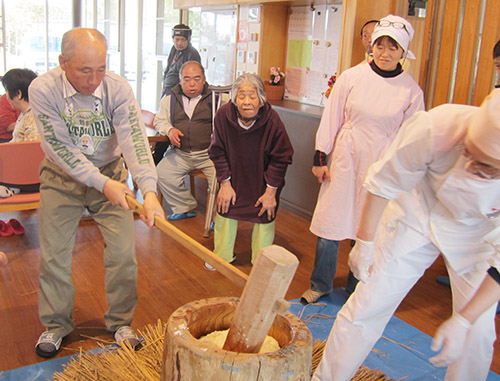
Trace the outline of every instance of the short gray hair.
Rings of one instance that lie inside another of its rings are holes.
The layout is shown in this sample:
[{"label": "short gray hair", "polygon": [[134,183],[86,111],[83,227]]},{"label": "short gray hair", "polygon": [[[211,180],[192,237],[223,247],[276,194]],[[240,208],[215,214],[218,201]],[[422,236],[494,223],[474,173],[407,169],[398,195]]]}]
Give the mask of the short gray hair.
[{"label": "short gray hair", "polygon": [[232,86],[232,91],[231,98],[232,102],[236,105],[236,100],[239,89],[244,85],[248,84],[255,88],[257,92],[260,104],[262,107],[266,102],[267,100],[265,92],[264,85],[260,77],[255,74],[246,73],[238,77],[234,82]]},{"label": "short gray hair", "polygon": [[61,54],[67,59],[71,59],[76,51],[77,46],[81,43],[84,38],[91,40],[91,39],[95,39],[101,43],[107,51],[107,41],[105,36],[99,31],[95,29],[87,28],[77,28],[68,31],[63,35],[61,45]]},{"label": "short gray hair", "polygon": [[181,67],[179,71],[179,78],[182,79],[182,74],[184,69],[186,65],[191,64],[195,64],[200,68],[204,79],[206,79],[205,75],[205,71],[203,66],[200,62],[196,61],[186,61]]}]

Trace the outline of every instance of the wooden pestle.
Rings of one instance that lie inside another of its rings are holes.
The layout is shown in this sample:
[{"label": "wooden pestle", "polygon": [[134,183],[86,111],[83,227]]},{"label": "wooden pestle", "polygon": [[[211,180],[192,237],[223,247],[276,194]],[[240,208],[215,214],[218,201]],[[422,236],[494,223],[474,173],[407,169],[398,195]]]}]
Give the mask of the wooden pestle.
[{"label": "wooden pestle", "polygon": [[[263,248],[259,254],[249,276],[225,261],[159,216],[155,216],[155,226],[170,237],[188,249],[204,261],[210,264],[223,275],[238,285],[244,287],[242,295],[235,312],[223,349],[236,352],[251,353],[257,353],[274,321],[277,313],[284,314],[288,311],[289,305],[284,298],[300,261],[287,250],[279,246],[274,245]],[[138,213],[144,215],[144,206],[131,196],[126,195],[127,204]]]},{"label": "wooden pestle", "polygon": [[[234,266],[225,261],[196,241],[164,219],[156,215],[154,226],[185,247],[204,261],[210,264],[224,276],[239,286],[244,287],[248,279],[248,275],[243,272]],[[126,199],[129,207],[141,215],[145,215],[143,205],[131,196],[126,195]]]},{"label": "wooden pestle", "polygon": [[261,249],[246,284],[230,326],[227,338],[223,347],[224,350],[247,353],[258,353],[273,323],[277,313],[284,314],[288,311],[289,303],[284,300],[285,296],[299,263],[295,255],[280,246],[272,245]]}]

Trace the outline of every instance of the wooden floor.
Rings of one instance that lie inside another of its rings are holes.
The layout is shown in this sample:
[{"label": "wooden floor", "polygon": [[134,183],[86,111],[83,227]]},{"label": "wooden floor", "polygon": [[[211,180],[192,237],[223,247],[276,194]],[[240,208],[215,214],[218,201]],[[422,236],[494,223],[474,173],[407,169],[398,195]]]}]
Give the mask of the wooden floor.
[{"label": "wooden floor", "polygon": [[[203,268],[203,262],[157,229],[150,229],[136,218],[137,257],[139,265],[138,285],[139,297],[133,327],[140,328],[159,319],[166,321],[173,311],[190,301],[217,296],[241,296],[242,289],[233,285],[217,272],[209,272]],[[0,371],[45,361],[33,352],[36,340],[44,328],[38,320],[37,303],[38,266],[40,253],[37,231],[38,227],[38,211],[6,213],[2,214],[1,219],[18,218],[26,228],[26,234],[22,236],[0,237],[0,248],[7,253],[10,263],[0,269]],[[64,356],[96,347],[98,341],[112,342],[112,335],[105,330],[103,316],[106,309],[102,255],[103,242],[99,231],[93,221],[81,221],[74,250],[73,275],[76,291],[74,318],[76,325],[76,330],[63,341],[63,348],[57,356]],[[431,336],[437,327],[450,313],[450,290],[436,282],[436,276],[445,274],[444,263],[439,259],[426,273],[397,311],[396,316]],[[300,264],[287,295],[287,300],[298,298],[309,285],[309,277],[313,267],[316,238],[309,230],[309,222],[281,208],[277,216],[275,244],[285,247],[299,258]],[[251,224],[241,223],[235,249],[237,257],[235,265],[246,273],[250,273],[250,248]],[[209,238],[202,238],[204,207],[199,205],[200,214],[194,218],[174,222],[176,226],[208,248],[213,250],[213,235]],[[348,242],[341,242],[337,273],[334,283],[335,287],[345,285],[348,271],[347,264]],[[500,348],[497,344],[492,370],[500,374]]]}]

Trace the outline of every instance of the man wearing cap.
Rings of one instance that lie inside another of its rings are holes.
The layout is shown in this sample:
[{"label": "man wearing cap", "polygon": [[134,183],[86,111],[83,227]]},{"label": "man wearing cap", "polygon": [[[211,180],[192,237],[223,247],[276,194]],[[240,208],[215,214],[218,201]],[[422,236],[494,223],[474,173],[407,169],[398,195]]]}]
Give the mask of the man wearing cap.
[{"label": "man wearing cap", "polygon": [[[164,72],[163,80],[162,97],[163,98],[168,90],[179,84],[179,78],[180,70],[184,63],[191,61],[201,62],[201,58],[197,50],[192,46],[190,42],[192,31],[189,26],[182,24],[178,24],[172,28],[172,33],[173,45],[170,51],[167,61],[167,66]],[[168,143],[162,142],[158,142],[155,146],[153,154],[153,158],[156,166],[161,161],[169,145]]]},{"label": "man wearing cap", "polygon": [[179,75],[180,69],[185,62],[190,61],[194,61],[201,62],[201,58],[197,50],[192,46],[190,41],[192,33],[190,27],[184,24],[179,24],[173,27],[172,32],[173,45],[170,51],[167,62],[167,66],[164,72],[162,96],[164,96],[167,91],[179,83]]},{"label": "man wearing cap", "polygon": [[[448,366],[446,380],[486,380],[493,353],[495,304],[486,302],[483,314],[460,314],[483,282],[492,283],[487,274],[499,280],[500,258],[500,169],[500,90],[495,89],[480,107],[446,104],[427,112],[418,112],[404,124],[383,158],[371,166],[364,183],[368,192],[354,247],[349,256],[349,265],[357,278],[361,280],[355,291],[338,314],[325,348],[324,355],[313,380],[350,380],[380,337],[387,323],[402,300],[428,267],[442,254],[450,277],[453,300],[453,317],[436,336],[432,349],[438,351],[444,341],[444,350],[429,360],[436,366]],[[448,337],[459,337],[461,332],[459,343],[449,341]]]}]

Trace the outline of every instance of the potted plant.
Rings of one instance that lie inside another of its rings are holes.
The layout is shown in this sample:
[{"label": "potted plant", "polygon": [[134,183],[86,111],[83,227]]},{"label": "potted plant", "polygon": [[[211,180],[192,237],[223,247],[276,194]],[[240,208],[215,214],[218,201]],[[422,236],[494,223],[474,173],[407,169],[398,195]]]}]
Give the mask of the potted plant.
[{"label": "potted plant", "polygon": [[326,98],[328,98],[333,88],[334,83],[335,85],[337,73],[335,73],[335,74],[331,76],[328,82],[328,88],[325,94],[326,96]]},{"label": "potted plant", "polygon": [[264,82],[266,94],[267,99],[271,101],[274,100],[280,100],[283,98],[284,90],[284,79],[285,75],[279,67],[270,67],[270,80]]}]

